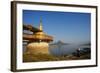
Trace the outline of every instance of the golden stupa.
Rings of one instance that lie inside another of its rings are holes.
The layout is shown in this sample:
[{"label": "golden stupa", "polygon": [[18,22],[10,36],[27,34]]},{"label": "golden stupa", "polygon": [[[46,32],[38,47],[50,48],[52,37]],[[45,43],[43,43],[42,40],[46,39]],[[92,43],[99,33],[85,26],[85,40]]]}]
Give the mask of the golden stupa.
[{"label": "golden stupa", "polygon": [[[22,37],[26,40],[28,40],[28,43],[26,47],[26,52],[34,54],[40,54],[38,53],[45,54],[49,54],[48,47],[49,49],[49,42],[53,41],[53,37],[48,35],[47,34],[43,32],[42,20],[40,20],[39,28],[36,28],[36,31],[35,29],[34,31],[35,28],[31,27],[33,26],[29,26],[26,28],[33,32],[33,34],[31,35],[25,35]],[[24,27],[25,27],[25,26],[24,25]]]}]

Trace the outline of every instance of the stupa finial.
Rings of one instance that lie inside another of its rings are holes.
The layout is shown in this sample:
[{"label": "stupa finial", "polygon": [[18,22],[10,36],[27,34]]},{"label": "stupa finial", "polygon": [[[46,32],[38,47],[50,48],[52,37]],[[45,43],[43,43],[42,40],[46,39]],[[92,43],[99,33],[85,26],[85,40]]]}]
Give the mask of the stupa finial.
[{"label": "stupa finial", "polygon": [[43,31],[42,21],[42,17],[40,17],[40,19],[39,30]]}]

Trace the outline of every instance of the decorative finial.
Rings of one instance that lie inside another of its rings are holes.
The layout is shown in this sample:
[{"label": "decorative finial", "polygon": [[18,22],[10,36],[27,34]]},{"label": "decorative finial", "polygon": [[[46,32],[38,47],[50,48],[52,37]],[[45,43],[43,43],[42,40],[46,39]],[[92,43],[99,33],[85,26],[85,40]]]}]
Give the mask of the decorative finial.
[{"label": "decorative finial", "polygon": [[43,31],[42,22],[42,17],[40,17],[40,21],[39,30]]}]

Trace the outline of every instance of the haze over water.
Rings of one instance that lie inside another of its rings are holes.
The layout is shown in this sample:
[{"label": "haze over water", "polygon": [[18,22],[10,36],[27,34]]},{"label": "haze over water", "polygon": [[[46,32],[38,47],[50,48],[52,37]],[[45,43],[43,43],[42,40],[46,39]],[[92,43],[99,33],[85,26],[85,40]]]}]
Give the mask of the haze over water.
[{"label": "haze over water", "polygon": [[60,47],[54,46],[50,46],[49,49],[50,53],[54,55],[70,55],[74,52],[76,52],[76,51],[79,47],[82,51],[83,48],[90,48],[90,46],[89,45],[85,46],[82,46],[75,44],[71,45],[66,45],[59,48]]}]

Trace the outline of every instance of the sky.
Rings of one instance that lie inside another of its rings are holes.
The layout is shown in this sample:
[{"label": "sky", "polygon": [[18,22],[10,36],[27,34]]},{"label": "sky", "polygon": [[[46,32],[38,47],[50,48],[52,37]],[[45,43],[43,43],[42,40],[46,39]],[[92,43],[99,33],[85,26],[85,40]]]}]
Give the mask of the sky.
[{"label": "sky", "polygon": [[23,23],[26,25],[30,24],[31,25],[37,27],[38,27],[40,22],[40,18],[42,18],[43,31],[47,34],[54,37],[54,41],[52,42],[56,42],[60,40],[67,43],[79,44],[86,43],[90,42],[91,36],[91,14],[89,13],[84,13],[80,12],[82,13],[76,12],[63,12],[47,11],[41,11],[27,10],[23,10]]}]

